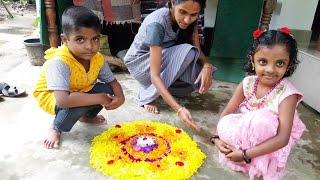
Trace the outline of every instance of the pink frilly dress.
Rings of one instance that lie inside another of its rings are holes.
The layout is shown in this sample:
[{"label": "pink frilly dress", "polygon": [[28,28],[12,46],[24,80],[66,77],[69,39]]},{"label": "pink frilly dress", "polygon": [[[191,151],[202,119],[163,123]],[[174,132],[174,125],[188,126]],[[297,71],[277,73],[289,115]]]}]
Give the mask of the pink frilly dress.
[{"label": "pink frilly dress", "polygon": [[[290,82],[284,79],[265,97],[258,100],[253,93],[255,84],[258,76],[249,76],[243,79],[243,87],[245,98],[250,100],[242,102],[239,108],[242,113],[236,114],[230,114],[223,117],[219,122],[217,126],[217,131],[221,140],[230,145],[238,149],[248,149],[257,145],[276,135],[279,123],[278,118],[278,109],[280,102],[290,95],[297,94],[299,98],[298,104],[302,99],[302,94],[297,91]],[[288,145],[274,152],[258,157],[252,159],[250,164],[246,164],[245,162],[237,162],[231,161],[225,157],[225,155],[219,152],[219,160],[235,171],[241,171],[247,174],[252,179],[255,177],[263,176],[263,179],[270,179],[274,180],[282,177],[289,154],[291,149],[294,145],[301,137],[305,128],[305,126],[298,116],[297,111],[295,111],[293,125]],[[263,104],[260,102],[263,100]]]}]

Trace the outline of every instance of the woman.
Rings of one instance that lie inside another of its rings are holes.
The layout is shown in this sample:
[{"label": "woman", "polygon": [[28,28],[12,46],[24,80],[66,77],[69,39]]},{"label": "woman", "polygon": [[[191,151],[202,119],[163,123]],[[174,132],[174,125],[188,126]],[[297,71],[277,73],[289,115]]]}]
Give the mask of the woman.
[{"label": "woman", "polygon": [[201,94],[206,92],[212,84],[212,75],[216,68],[209,64],[204,54],[200,49],[200,45],[197,24],[197,19],[199,14],[205,7],[205,0],[169,0],[168,6],[157,10],[147,16],[142,23],[134,40],[124,59],[126,65],[133,76],[140,84],[140,88],[137,100],[138,105],[145,107],[148,112],[153,113],[159,113],[158,109],[154,101],[161,95],[162,97],[177,114],[186,125],[197,130],[198,128],[194,123],[191,115],[188,110],[177,103],[173,96],[185,96],[197,89]]}]

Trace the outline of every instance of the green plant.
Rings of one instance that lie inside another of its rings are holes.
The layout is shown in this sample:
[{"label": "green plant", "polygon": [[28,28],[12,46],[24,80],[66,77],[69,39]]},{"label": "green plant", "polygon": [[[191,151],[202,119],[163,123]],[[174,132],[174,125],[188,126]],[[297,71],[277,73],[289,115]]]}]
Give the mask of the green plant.
[{"label": "green plant", "polygon": [[33,27],[38,27],[38,25],[40,21],[40,17],[38,16],[35,20],[33,25],[35,26]]}]

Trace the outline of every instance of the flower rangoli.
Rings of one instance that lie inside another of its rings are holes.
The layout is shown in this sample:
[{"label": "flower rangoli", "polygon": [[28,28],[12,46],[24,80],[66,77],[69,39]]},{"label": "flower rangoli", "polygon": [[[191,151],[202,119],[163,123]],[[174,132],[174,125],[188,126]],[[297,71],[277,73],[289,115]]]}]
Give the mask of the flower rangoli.
[{"label": "flower rangoli", "polygon": [[93,139],[90,150],[90,163],[96,170],[105,174],[105,175],[114,177],[118,179],[187,179],[191,177],[203,163],[203,159],[207,156],[201,152],[196,143],[191,139],[187,133],[182,130],[167,124],[145,121],[135,121],[137,122],[119,124],[109,129]]}]

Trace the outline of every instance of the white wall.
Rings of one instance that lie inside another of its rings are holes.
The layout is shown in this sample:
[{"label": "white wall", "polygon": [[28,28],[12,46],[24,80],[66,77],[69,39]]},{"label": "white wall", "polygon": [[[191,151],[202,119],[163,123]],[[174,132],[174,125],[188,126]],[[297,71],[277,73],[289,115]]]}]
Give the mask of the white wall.
[{"label": "white wall", "polygon": [[292,83],[304,96],[303,101],[311,107],[319,112],[320,112],[320,97],[318,92],[320,92],[320,75],[319,77],[320,71],[320,58],[301,51],[299,51],[298,58],[301,62],[293,75],[289,79]]},{"label": "white wall", "polygon": [[[305,30],[311,30],[313,20],[317,5],[320,0],[277,0],[277,6],[275,10],[272,15],[272,19],[270,25],[270,29],[277,29],[281,27],[286,26],[292,29]],[[205,19],[205,27],[214,27],[216,18],[218,2],[220,0],[206,0]]]},{"label": "white wall", "polygon": [[286,26],[292,29],[303,30],[311,30],[311,28],[313,21],[317,5],[319,1],[320,0],[278,0],[277,2],[277,6],[275,10],[272,15],[272,19],[270,25],[270,29],[277,29],[281,27]]},{"label": "white wall", "polygon": [[218,0],[208,0],[206,1],[205,18],[205,27],[214,27],[216,18],[217,8],[218,4]]},{"label": "white wall", "polygon": [[40,16],[40,6],[41,0],[36,0],[36,8],[37,16]]}]

